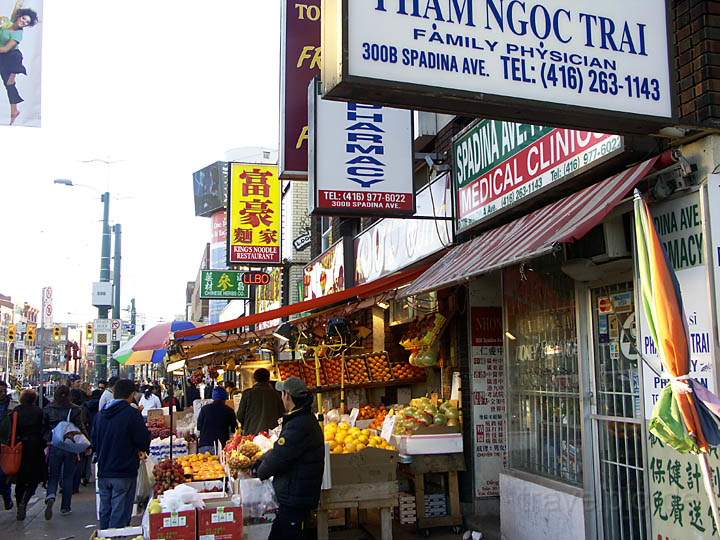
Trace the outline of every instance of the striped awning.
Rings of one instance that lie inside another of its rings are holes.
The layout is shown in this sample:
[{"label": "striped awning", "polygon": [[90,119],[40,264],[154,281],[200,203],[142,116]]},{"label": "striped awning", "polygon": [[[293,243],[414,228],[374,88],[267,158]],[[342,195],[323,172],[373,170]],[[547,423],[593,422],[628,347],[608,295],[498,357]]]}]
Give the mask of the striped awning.
[{"label": "striped awning", "polygon": [[578,240],[603,221],[636,184],[650,172],[658,159],[656,156],[607,179],[495,229],[490,230],[471,240],[453,248],[401,293],[404,297],[441,289],[461,282],[469,278],[553,252],[560,243],[568,243]]}]

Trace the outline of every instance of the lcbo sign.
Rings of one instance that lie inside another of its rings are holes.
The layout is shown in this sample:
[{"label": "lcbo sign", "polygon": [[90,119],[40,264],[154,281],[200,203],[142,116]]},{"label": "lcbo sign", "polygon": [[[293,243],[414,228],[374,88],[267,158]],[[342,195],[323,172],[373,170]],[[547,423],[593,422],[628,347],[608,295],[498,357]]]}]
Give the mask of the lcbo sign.
[{"label": "lcbo sign", "polygon": [[526,119],[596,130],[611,129],[646,133],[669,123],[673,115],[668,49],[666,0],[421,0],[326,0],[323,4],[322,80],[324,97],[507,119]]}]

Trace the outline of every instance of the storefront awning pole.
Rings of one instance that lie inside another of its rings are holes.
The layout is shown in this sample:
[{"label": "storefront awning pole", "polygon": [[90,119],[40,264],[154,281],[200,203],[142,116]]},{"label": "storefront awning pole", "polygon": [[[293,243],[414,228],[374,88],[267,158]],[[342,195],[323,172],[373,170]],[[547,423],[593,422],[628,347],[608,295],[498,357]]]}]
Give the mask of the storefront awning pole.
[{"label": "storefront awning pole", "polygon": [[[320,361],[319,356],[318,349],[317,346],[314,350],[315,368],[316,382],[316,386],[319,390],[321,387],[320,368]],[[317,396],[318,414],[324,414],[322,403],[322,393],[319,391],[317,392]]]}]

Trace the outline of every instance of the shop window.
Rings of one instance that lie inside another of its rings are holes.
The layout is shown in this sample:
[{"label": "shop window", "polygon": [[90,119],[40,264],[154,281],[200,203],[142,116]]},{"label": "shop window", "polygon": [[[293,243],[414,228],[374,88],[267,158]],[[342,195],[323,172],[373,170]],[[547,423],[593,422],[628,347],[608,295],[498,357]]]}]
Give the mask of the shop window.
[{"label": "shop window", "polygon": [[530,265],[517,266],[505,270],[503,276],[504,305],[507,315],[506,334],[508,366],[508,400],[509,426],[508,453],[510,467],[575,485],[582,484],[581,420],[574,282],[560,271],[559,265],[549,262],[535,261]]},{"label": "shop window", "polygon": [[390,303],[390,320],[389,324],[392,326],[407,323],[426,315],[437,311],[437,294],[434,292],[398,300],[392,300]]},{"label": "shop window", "polygon": [[321,216],[321,252],[325,253],[324,252],[329,249],[332,244],[332,225],[331,218],[327,216]]}]

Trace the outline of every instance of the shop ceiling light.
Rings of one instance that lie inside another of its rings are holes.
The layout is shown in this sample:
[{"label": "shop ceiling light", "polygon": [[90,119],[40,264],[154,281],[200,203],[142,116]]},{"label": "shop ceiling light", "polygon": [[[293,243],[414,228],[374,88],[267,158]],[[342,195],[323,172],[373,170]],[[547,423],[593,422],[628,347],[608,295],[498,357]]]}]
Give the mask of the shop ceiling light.
[{"label": "shop ceiling light", "polygon": [[378,302],[377,305],[379,307],[383,309],[383,310],[387,310],[390,307],[388,303],[386,302]]},{"label": "shop ceiling light", "polygon": [[514,341],[516,340],[516,337],[512,334],[509,332],[505,332],[505,335],[509,340]]}]

